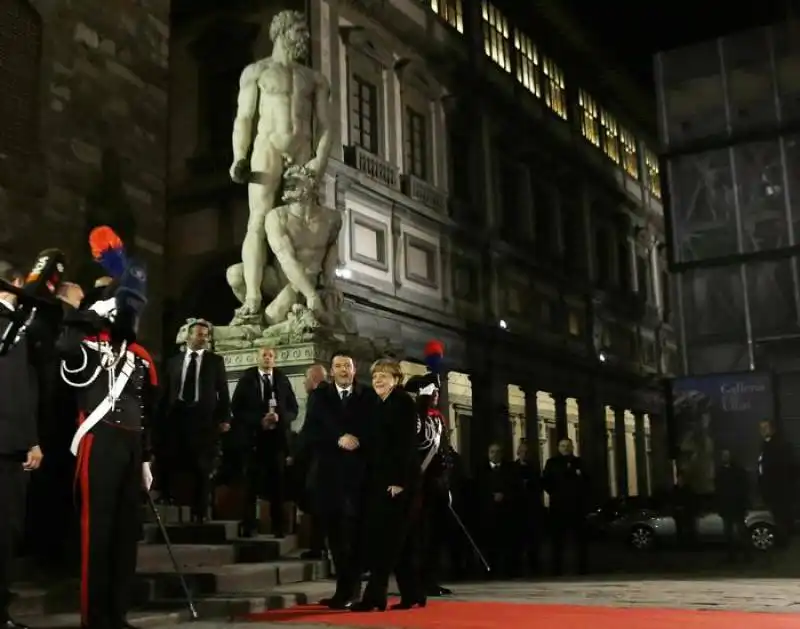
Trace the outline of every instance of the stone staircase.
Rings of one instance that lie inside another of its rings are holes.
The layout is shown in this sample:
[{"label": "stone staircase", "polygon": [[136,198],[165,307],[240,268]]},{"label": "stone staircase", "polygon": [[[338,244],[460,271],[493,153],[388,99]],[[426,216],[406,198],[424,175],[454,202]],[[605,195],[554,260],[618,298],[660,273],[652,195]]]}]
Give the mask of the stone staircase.
[{"label": "stone staircase", "polygon": [[[238,535],[238,521],[214,521],[201,525],[189,524],[189,511],[181,507],[160,507],[159,511],[167,530],[175,555],[194,598],[196,608],[201,619],[229,619],[251,613],[303,604],[318,597],[325,587],[319,582],[328,577],[327,561],[301,560],[295,535],[279,539],[269,535],[241,539]],[[134,594],[136,613],[131,615],[131,622],[141,627],[178,622],[189,618],[184,594],[158,527],[148,507],[144,529],[144,538],[139,547],[137,572],[138,577]],[[73,578],[47,583],[35,578],[35,566],[21,569],[18,597],[11,607],[15,616],[35,628],[46,627],[77,626],[78,580]]]}]

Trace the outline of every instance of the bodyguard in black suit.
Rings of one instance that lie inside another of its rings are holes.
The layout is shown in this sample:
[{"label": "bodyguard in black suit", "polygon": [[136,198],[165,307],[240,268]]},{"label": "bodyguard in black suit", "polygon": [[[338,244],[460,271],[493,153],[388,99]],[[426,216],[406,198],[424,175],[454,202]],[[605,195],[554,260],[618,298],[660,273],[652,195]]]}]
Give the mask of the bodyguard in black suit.
[{"label": "bodyguard in black suit", "polygon": [[365,388],[354,382],[355,366],[353,358],[341,350],[333,356],[331,368],[333,384],[322,383],[309,395],[303,432],[315,459],[317,479],[312,489],[313,513],[323,520],[337,576],[336,590],[332,598],[320,602],[334,609],[347,609],[360,593],[359,529],[363,512],[364,485],[367,468],[368,433],[377,398],[372,388]]},{"label": "bodyguard in black suit", "polygon": [[242,533],[246,536],[254,535],[257,527],[256,508],[258,496],[264,496],[269,500],[273,534],[281,538],[284,533],[284,507],[286,484],[286,465],[289,452],[291,425],[298,415],[298,403],[290,382],[287,376],[274,367],[276,356],[274,349],[266,347],[259,349],[258,366],[245,370],[237,384],[232,398],[233,421],[232,429],[233,449],[243,468],[245,479],[245,515]]},{"label": "bodyguard in black suit", "polygon": [[170,498],[171,482],[176,471],[188,471],[193,477],[192,519],[197,523],[205,520],[211,488],[210,479],[217,452],[220,433],[230,430],[230,398],[223,358],[208,349],[211,325],[201,320],[190,325],[185,351],[169,360],[165,371],[159,426],[156,431],[158,453],[156,457],[159,469],[159,482],[166,499]]}]

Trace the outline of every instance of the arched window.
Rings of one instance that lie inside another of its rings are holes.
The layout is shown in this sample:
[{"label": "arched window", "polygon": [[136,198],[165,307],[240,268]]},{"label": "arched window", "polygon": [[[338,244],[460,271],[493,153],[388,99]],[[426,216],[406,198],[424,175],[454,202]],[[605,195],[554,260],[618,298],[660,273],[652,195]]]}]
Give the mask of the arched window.
[{"label": "arched window", "polygon": [[40,57],[42,40],[42,27],[40,16],[27,0],[0,0],[0,91],[3,95],[0,101],[0,159],[20,159],[34,154],[38,148],[38,138]]}]

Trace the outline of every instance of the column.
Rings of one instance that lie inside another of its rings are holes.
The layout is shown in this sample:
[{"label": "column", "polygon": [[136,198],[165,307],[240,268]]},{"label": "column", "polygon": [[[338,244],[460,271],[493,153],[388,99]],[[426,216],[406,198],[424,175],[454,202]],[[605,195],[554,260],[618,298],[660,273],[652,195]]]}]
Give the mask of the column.
[{"label": "column", "polygon": [[615,452],[616,476],[618,491],[618,496],[628,496],[628,480],[626,439],[625,409],[614,408],[615,430]]},{"label": "column", "polygon": [[514,456],[511,451],[512,437],[508,415],[507,388],[503,385],[502,390],[505,395],[501,397],[499,384],[491,373],[469,375],[472,386],[472,436],[470,440],[471,452],[471,459],[473,467],[486,459],[488,446],[495,441],[504,447],[506,456]]},{"label": "column", "polygon": [[566,404],[566,397],[561,394],[552,394],[555,405],[556,433],[559,441],[568,438],[567,413]]},{"label": "column", "polygon": [[605,409],[596,396],[592,395],[579,399],[579,419],[582,438],[581,455],[588,467],[593,491],[599,502],[610,498],[607,439],[607,431],[605,423]]},{"label": "column", "polygon": [[650,414],[651,470],[651,492],[662,490],[671,489],[674,484],[671,454],[671,445],[664,415],[656,415]]},{"label": "column", "polygon": [[543,466],[540,454],[540,429],[538,411],[537,395],[538,391],[533,386],[525,386],[523,389],[525,396],[525,439],[528,446],[529,455],[532,467],[537,470],[541,470]]},{"label": "column", "polygon": [[638,495],[650,495],[651,489],[648,483],[649,479],[647,455],[647,448],[644,418],[644,413],[638,411],[634,413],[635,426],[634,429],[635,451],[637,476],[638,482]]}]

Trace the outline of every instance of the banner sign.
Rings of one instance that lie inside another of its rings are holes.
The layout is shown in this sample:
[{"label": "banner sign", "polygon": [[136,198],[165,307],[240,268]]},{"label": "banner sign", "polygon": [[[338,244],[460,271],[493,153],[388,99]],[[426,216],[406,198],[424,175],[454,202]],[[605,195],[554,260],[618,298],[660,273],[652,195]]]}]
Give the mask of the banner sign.
[{"label": "banner sign", "polygon": [[700,494],[713,494],[715,473],[722,451],[728,450],[736,462],[746,469],[754,491],[761,443],[759,425],[761,421],[774,419],[774,399],[771,375],[762,373],[733,374],[678,378],[672,382],[672,402],[678,450],[677,467],[679,473],[694,492]]}]

